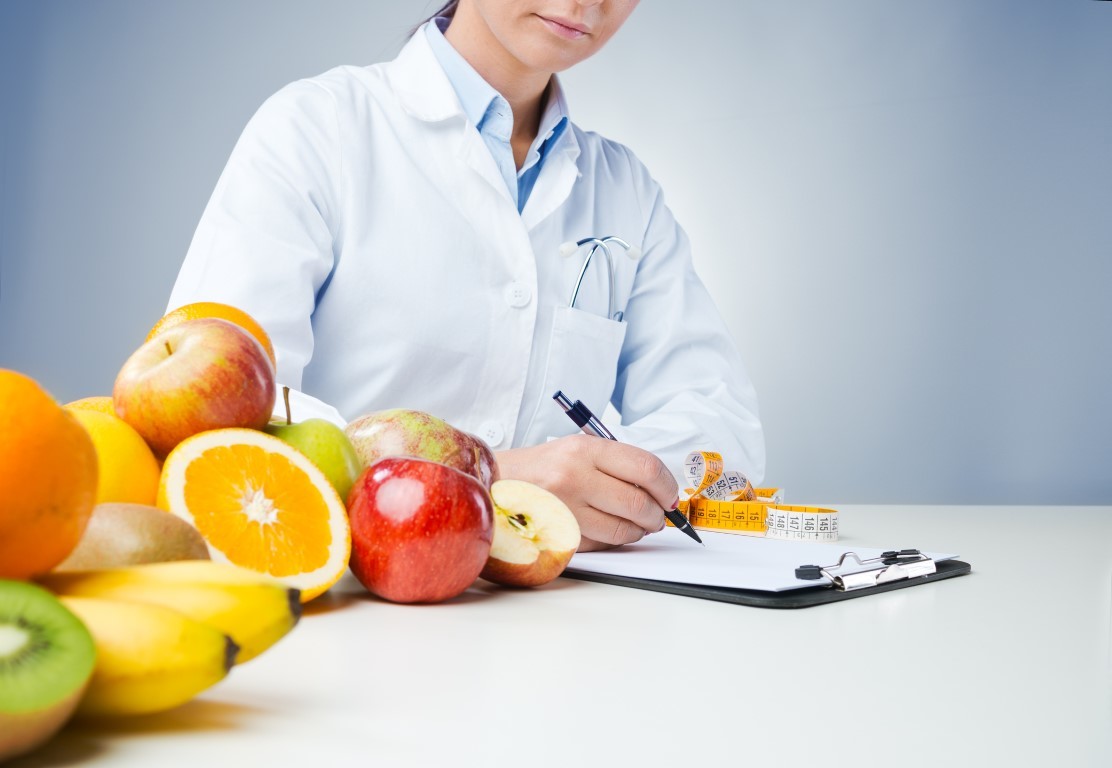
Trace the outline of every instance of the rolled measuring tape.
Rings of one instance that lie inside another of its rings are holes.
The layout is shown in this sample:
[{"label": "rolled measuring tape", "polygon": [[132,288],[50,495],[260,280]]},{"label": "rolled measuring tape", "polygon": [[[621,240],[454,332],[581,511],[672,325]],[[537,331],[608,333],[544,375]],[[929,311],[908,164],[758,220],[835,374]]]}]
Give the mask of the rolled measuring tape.
[{"label": "rolled measuring tape", "polygon": [[686,489],[688,498],[680,502],[679,508],[687,517],[692,526],[699,529],[791,540],[834,541],[838,539],[838,514],[836,510],[817,507],[783,505],[781,488],[755,488],[742,473],[724,468],[721,454],[713,452],[691,452],[684,461],[684,476],[691,487]]}]

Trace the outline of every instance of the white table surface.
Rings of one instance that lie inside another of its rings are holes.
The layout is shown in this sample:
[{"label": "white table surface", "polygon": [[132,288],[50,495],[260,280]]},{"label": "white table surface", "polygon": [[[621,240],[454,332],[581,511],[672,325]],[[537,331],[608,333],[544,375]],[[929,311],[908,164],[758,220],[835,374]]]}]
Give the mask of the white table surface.
[{"label": "white table surface", "polygon": [[719,766],[1112,766],[1112,507],[918,507],[833,505],[841,511],[842,543],[957,552],[974,567],[968,576],[824,606],[788,611],[746,607],[566,579],[533,591],[510,591],[482,583],[447,605],[397,606],[370,598],[350,575],[310,608],[296,631],[263,656],[233,671],[227,680],[178,710],[103,727],[71,725],[43,749],[12,767],[79,765],[136,766],[502,766],[656,765]]}]

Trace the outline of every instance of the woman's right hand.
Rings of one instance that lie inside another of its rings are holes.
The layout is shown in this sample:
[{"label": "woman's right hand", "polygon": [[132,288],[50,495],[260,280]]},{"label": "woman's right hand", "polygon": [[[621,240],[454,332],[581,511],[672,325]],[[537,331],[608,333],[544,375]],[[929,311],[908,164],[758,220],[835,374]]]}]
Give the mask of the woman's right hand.
[{"label": "woman's right hand", "polygon": [[588,551],[628,544],[665,527],[665,510],[673,509],[678,500],[678,485],[662,461],[650,453],[631,445],[582,434],[560,438],[537,446],[507,450],[496,453],[500,477],[524,480],[549,490],[565,502],[579,521],[582,537],[579,551]]}]

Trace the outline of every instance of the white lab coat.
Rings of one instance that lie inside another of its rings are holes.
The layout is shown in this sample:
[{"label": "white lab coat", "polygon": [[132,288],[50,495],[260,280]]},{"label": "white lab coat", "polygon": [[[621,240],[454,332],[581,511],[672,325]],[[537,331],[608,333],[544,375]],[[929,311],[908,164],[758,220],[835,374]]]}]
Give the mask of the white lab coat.
[{"label": "white lab coat", "polygon": [[[495,450],[533,444],[577,430],[550,398],[558,388],[601,414],[611,401],[623,423],[609,425],[618,438],[657,453],[678,476],[687,451],[709,449],[723,452],[727,464],[759,483],[764,471],[764,445],[754,392],[724,324],[692,267],[687,239],[663,201],[660,188],[627,148],[571,125],[549,155],[520,215],[478,131],[469,123],[424,34],[416,34],[393,62],[363,68],[343,67],[291,84],[267,100],[245,128],[206,207],[172,293],[168,309],[204,299],[240,306],[263,325],[276,348],[279,382],[292,388],[295,421],[320,415],[339,424],[371,411],[400,406],[427,411],[485,439]],[[565,258],[558,249],[567,241],[615,234],[642,249],[639,261],[615,248],[615,301],[625,321],[607,319],[606,264],[599,252],[587,273],[575,309],[567,306],[586,251]]]}]

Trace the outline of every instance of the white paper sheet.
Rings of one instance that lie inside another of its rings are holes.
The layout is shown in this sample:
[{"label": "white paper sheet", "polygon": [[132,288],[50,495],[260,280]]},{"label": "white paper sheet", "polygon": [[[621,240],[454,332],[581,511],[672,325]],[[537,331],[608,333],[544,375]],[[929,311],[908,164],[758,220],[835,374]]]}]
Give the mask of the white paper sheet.
[{"label": "white paper sheet", "polygon": [[[794,577],[796,567],[808,564],[823,566],[835,565],[844,552],[853,551],[862,559],[876,557],[888,549],[899,549],[914,545],[911,541],[895,547],[881,548],[850,546],[840,542],[828,543],[789,541],[714,532],[698,531],[706,546],[701,546],[675,528],[669,527],[636,543],[612,550],[575,554],[568,566],[569,570],[701,585],[777,592],[827,584],[830,580],[801,580]],[[924,552],[937,561],[951,559],[957,555]]]}]

